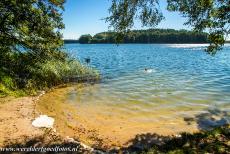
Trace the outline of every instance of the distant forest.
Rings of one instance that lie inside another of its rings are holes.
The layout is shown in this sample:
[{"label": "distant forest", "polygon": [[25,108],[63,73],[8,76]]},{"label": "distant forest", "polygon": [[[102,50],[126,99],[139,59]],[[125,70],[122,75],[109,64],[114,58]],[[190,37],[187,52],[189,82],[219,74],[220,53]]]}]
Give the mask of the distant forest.
[{"label": "distant forest", "polygon": [[66,44],[79,43],[79,40],[68,39],[64,39],[64,43]]},{"label": "distant forest", "polygon": [[[208,43],[208,40],[207,33],[202,33],[185,30],[164,29],[148,29],[146,30],[135,30],[131,31],[122,38],[124,39],[120,42],[123,43],[144,43],[142,44],[151,43]],[[117,33],[113,32],[102,32],[92,36],[88,34],[86,35],[82,35],[79,39],[79,43],[84,44],[89,44],[110,43],[117,43]]]}]

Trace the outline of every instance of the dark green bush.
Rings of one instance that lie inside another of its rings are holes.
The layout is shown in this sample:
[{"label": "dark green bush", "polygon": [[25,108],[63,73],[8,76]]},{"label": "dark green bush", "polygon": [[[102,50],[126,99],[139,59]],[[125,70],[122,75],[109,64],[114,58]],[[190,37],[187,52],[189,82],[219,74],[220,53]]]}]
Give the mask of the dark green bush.
[{"label": "dark green bush", "polygon": [[16,54],[12,56],[17,58],[12,58],[1,65],[2,69],[0,72],[0,96],[13,95],[19,96],[27,94],[36,94],[36,90],[41,90],[62,84],[68,82],[67,78],[76,78],[75,82],[78,82],[78,78],[80,77],[86,80],[89,77],[94,80],[99,80],[99,73],[91,68],[83,65],[78,61],[76,59],[70,58],[63,52],[58,53],[63,55],[58,58],[52,57],[41,60],[36,61],[30,54],[26,52],[24,53]]}]

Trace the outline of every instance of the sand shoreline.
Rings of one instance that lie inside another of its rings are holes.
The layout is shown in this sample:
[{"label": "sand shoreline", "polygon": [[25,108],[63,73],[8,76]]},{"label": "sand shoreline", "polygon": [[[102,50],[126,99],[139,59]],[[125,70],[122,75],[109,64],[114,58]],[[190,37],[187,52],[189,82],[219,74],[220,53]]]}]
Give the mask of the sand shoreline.
[{"label": "sand shoreline", "polygon": [[[48,112],[43,113],[36,109],[38,101],[41,95],[38,96],[34,97],[27,96],[29,97],[14,98],[12,97],[0,98],[0,111],[1,115],[0,120],[0,148],[4,147],[8,147],[16,145],[24,145],[26,146],[28,142],[36,140],[40,146],[45,146],[49,143],[55,143],[57,142],[61,144],[64,142],[73,142],[82,146],[82,148],[88,150],[92,151],[92,149],[100,149],[105,151],[113,149],[118,149],[126,147],[116,141],[112,141],[105,138],[101,138],[97,131],[90,128],[85,128],[82,125],[77,128],[72,128],[72,123],[71,116],[75,116],[70,113],[68,119],[57,119],[62,117],[56,117]],[[54,128],[57,129],[57,132],[52,130],[47,133],[47,129],[42,129],[36,128],[32,126],[32,121],[41,114],[47,114],[50,116],[55,118],[55,123]],[[62,120],[69,120],[67,125],[63,125],[59,123],[65,124]],[[46,104],[50,107],[53,105]],[[43,141],[45,143],[39,143]],[[92,148],[86,145],[92,146]],[[37,143],[34,144],[37,146]]]},{"label": "sand shoreline", "polygon": [[91,108],[88,105],[85,109],[80,106],[76,106],[76,104],[69,102],[66,98],[66,94],[71,92],[76,89],[81,90],[83,85],[78,85],[76,86],[69,86],[56,89],[50,91],[41,97],[37,103],[36,109],[41,113],[49,116],[55,119],[54,126],[58,133],[64,137],[68,136],[84,143],[96,149],[101,149],[106,150],[126,148],[133,144],[134,139],[140,136],[150,135],[157,136],[175,136],[179,135],[181,131],[177,130],[183,130],[183,128],[188,128],[187,132],[193,133],[198,131],[192,127],[182,120],[181,128],[176,128],[174,132],[164,128],[168,126],[160,123],[149,123],[131,122],[126,118],[121,118],[114,116],[102,116],[98,111],[97,114],[92,114],[95,110],[100,111],[101,108],[98,106]]},{"label": "sand shoreline", "polygon": [[36,128],[31,125],[32,120],[34,119],[36,114],[35,107],[35,101],[38,97],[26,97],[16,98],[8,97],[6,98],[1,98],[0,101],[0,111],[1,115],[0,120],[0,147],[14,143],[19,142],[23,142],[24,140],[31,139],[40,136],[44,135],[44,131],[40,129]]},{"label": "sand shoreline", "polygon": [[[129,127],[125,128],[119,125],[119,122],[113,125],[105,127],[101,125],[100,129],[97,121],[94,122],[79,115],[78,110],[76,113],[76,108],[72,104],[65,102],[65,97],[57,97],[71,91],[75,88],[81,89],[80,88],[85,85],[79,85],[74,87],[68,86],[58,87],[51,89],[46,93],[42,92],[37,96],[33,97],[11,98],[5,98],[0,100],[0,112],[2,116],[0,120],[0,147],[17,143],[24,143],[35,138],[43,137],[46,142],[55,142],[52,137],[47,136],[46,131],[43,129],[36,128],[32,126],[32,121],[36,118],[41,115],[47,115],[55,119],[54,126],[55,131],[50,135],[58,136],[59,140],[65,141],[67,137],[73,139],[79,143],[84,145],[88,145],[95,149],[101,149],[106,151],[108,150],[125,148],[131,145],[133,140],[140,135],[151,134],[155,134],[159,136],[163,135],[167,136],[178,135],[170,133],[165,132],[165,134],[160,134],[156,132],[156,129],[151,130],[147,129],[140,129],[139,127],[133,128]],[[116,119],[109,117],[112,121],[116,121]],[[81,112],[87,112],[86,110]]]},{"label": "sand shoreline", "polygon": [[[28,97],[14,98],[8,97],[4,98],[0,98],[0,111],[1,115],[0,120],[0,148],[4,147],[17,146],[26,147],[30,146],[43,147],[50,147],[54,146],[52,145],[77,147],[79,149],[78,153],[82,153],[88,151],[85,153],[103,153],[109,152],[118,153],[122,151],[133,151],[151,148],[153,145],[161,147],[163,145],[170,139],[173,137],[173,136],[166,136],[153,133],[148,133],[136,134],[135,137],[130,140],[129,144],[125,145],[116,141],[121,141],[120,140],[119,136],[115,142],[108,138],[104,138],[98,131],[92,127],[88,126],[86,122],[81,120],[74,112],[70,112],[75,109],[68,105],[70,107],[65,110],[60,109],[65,109],[67,103],[59,100],[58,99],[59,103],[55,104],[55,100],[51,100],[54,104],[46,102],[41,103],[44,99],[43,98],[51,99],[48,92],[45,96],[40,95],[35,97]],[[55,122],[54,129],[39,129],[32,126],[32,121],[41,114],[46,114],[54,118]],[[59,96],[63,91],[69,89],[63,88],[64,89],[59,88],[60,93],[54,93]],[[174,135],[174,139],[180,140],[181,136]],[[117,133],[110,132],[110,137]],[[53,106],[57,105],[57,109]],[[33,143],[31,146],[31,140]]]},{"label": "sand shoreline", "polygon": [[79,153],[83,152],[90,153],[101,153],[101,152],[90,147],[86,145],[67,136],[63,137],[56,132],[55,128],[36,128],[32,126],[32,121],[40,114],[36,110],[36,104],[39,99],[44,93],[41,94],[35,97],[30,96],[26,97],[17,98],[11,97],[0,98],[0,111],[1,115],[0,120],[0,148],[10,147],[10,148],[14,147],[18,148],[20,147],[24,148],[32,147],[64,147],[77,148]]}]

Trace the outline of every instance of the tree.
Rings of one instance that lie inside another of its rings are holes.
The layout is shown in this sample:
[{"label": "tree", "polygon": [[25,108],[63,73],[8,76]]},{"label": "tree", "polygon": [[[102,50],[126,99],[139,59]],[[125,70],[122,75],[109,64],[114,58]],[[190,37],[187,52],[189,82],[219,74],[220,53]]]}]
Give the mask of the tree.
[{"label": "tree", "polygon": [[79,61],[72,57],[61,49],[63,42],[60,30],[64,28],[64,25],[62,21],[62,13],[65,7],[63,7],[65,0],[1,0],[0,3],[0,97],[3,96],[10,95],[33,94],[38,90],[47,88],[67,82],[71,76],[83,76],[83,80],[90,75],[92,80],[96,80],[99,79],[97,72],[92,69],[80,64]]},{"label": "tree", "polygon": [[[195,31],[201,32],[206,30],[209,34],[210,45],[207,49],[208,53],[214,53],[224,45],[225,41],[225,36],[229,35],[230,29],[230,0],[167,0],[168,5],[167,8],[170,11],[177,11],[181,13],[183,17],[187,17],[187,21],[185,24],[193,27]],[[109,10],[110,16],[106,18],[106,20],[115,31],[119,33],[121,37],[126,33],[130,31],[134,24],[134,19],[139,19],[143,26],[153,27],[159,24],[164,18],[162,13],[160,10],[159,0],[112,0],[112,4]]]},{"label": "tree", "polygon": [[1,0],[0,3],[0,71],[0,84],[4,83],[5,78],[9,79],[17,83],[17,87],[25,87],[29,80],[30,79],[34,78],[34,72],[36,74],[46,60],[56,59],[65,60],[66,54],[60,51],[60,46],[63,44],[62,37],[60,30],[64,28],[64,24],[62,22],[62,16],[61,12],[65,9],[63,8],[64,0]]},{"label": "tree", "polygon": [[64,0],[0,0],[0,7],[0,41],[1,55],[4,51],[5,55],[8,52],[21,52],[22,48],[26,50],[31,52],[32,55],[37,56],[42,56],[42,58],[48,56],[58,49],[62,43],[61,38],[62,36],[59,30],[64,28],[64,24],[62,23],[61,10],[64,10],[63,6]]},{"label": "tree", "polygon": [[0,65],[0,71],[15,77],[28,75],[28,66],[32,66],[39,62],[45,61],[46,59],[53,58],[61,58],[66,57],[64,53],[60,52],[59,48],[63,44],[62,37],[60,30],[64,28],[64,24],[62,22],[61,12],[64,8],[63,7],[64,0],[1,0],[0,3],[0,56],[1,67]]},{"label": "tree", "polygon": [[91,42],[92,38],[93,37],[89,34],[85,35],[82,35],[79,39],[79,43],[83,44],[87,44]]},{"label": "tree", "polygon": [[[207,37],[207,33],[201,33],[190,31],[184,30],[164,29],[148,29],[146,30],[131,30],[129,34],[124,34],[124,38],[122,42],[123,43],[206,43],[208,42]],[[98,33],[96,34],[92,37],[88,35],[84,35],[80,37],[80,43],[86,44],[87,43],[95,43],[93,44],[102,43],[116,43],[116,34],[118,33],[112,32],[101,32],[103,33]]]}]

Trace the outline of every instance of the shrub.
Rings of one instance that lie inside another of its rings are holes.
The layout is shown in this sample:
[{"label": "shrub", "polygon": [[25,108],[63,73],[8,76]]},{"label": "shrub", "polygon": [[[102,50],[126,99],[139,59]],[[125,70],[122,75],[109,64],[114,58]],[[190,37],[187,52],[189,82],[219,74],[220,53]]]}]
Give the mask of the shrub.
[{"label": "shrub", "polygon": [[[77,60],[66,56],[66,57],[61,59],[55,58],[50,58],[43,61],[39,61],[35,63],[32,59],[25,60],[14,68],[10,68],[11,77],[8,72],[4,74],[4,71],[0,71],[0,96],[13,95],[19,96],[27,94],[32,94],[32,95],[36,94],[36,91],[41,90],[62,84],[68,82],[81,82],[89,80],[94,81],[99,80],[99,73],[95,70],[89,67],[82,64]],[[28,53],[24,53],[25,55]]]},{"label": "shrub", "polygon": [[78,61],[74,59],[67,59],[63,61],[61,60],[49,60],[44,63],[38,64],[39,68],[40,69],[33,70],[34,77],[33,80],[35,81],[36,87],[40,88],[40,89],[45,86],[46,87],[50,87],[67,82],[68,82],[68,79],[75,78],[76,78],[76,82],[78,82],[77,78],[84,78],[86,81],[88,77],[95,79],[93,80],[98,80],[99,78],[99,73],[91,68],[83,65]]}]

